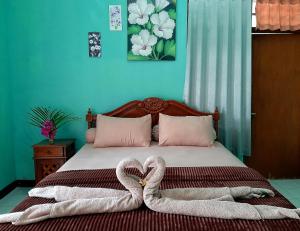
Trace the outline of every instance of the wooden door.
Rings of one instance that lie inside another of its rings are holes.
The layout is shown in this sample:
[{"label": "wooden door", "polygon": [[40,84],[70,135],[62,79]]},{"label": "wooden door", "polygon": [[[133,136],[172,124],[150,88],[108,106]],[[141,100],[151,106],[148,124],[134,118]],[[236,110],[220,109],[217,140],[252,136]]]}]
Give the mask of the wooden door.
[{"label": "wooden door", "polygon": [[268,35],[259,34],[253,36],[253,69],[252,112],[257,114],[252,117],[252,156],[247,160],[247,165],[256,169],[265,176],[271,178],[291,178],[300,177],[300,34],[292,34],[288,35],[284,34]]}]

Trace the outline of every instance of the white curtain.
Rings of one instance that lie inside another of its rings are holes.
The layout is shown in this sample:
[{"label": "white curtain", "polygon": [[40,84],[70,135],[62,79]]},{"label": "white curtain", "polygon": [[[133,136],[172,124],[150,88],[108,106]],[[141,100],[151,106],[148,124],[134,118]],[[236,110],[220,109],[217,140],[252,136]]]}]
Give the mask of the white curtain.
[{"label": "white curtain", "polygon": [[200,110],[209,111],[213,111],[217,106],[221,114],[219,133],[219,140],[231,151],[238,156],[250,155],[251,151],[251,0],[189,0],[189,7],[186,77],[184,95],[184,99],[187,104]]}]

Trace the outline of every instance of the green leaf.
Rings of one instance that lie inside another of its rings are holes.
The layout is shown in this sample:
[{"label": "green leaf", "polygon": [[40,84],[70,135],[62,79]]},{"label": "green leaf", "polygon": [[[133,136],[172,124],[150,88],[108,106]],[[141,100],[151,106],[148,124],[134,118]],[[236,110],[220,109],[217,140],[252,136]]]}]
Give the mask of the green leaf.
[{"label": "green leaf", "polygon": [[164,47],[164,43],[163,40],[159,40],[159,41],[156,46],[156,50],[159,54],[160,53],[162,52]]},{"label": "green leaf", "polygon": [[141,32],[141,27],[137,25],[132,25],[128,27],[128,35],[135,34],[139,34],[140,30]]},{"label": "green leaf", "polygon": [[72,114],[67,114],[61,110],[55,109],[51,109],[43,107],[34,107],[29,114],[29,123],[34,126],[41,127],[43,127],[44,122],[47,120],[51,120],[54,124],[55,127],[58,128],[67,123],[81,118],[70,115]]},{"label": "green leaf", "polygon": [[40,126],[44,121],[39,118],[35,117],[35,116],[30,114],[30,118],[29,118],[31,122],[36,124]]},{"label": "green leaf", "polygon": [[176,44],[174,40],[167,40],[164,47],[164,54],[165,56],[169,56],[176,57]]},{"label": "green leaf", "polygon": [[152,25],[150,21],[150,19],[146,25],[146,27],[150,32],[152,29]]},{"label": "green leaf", "polygon": [[41,107],[35,107],[37,108],[33,108],[32,111],[33,115],[37,116],[35,117],[42,119],[40,120],[45,120],[49,119],[49,110],[47,108]]},{"label": "green leaf", "polygon": [[135,55],[131,52],[129,52],[128,55],[128,60],[131,61],[141,61],[150,60],[150,57],[145,56]]},{"label": "green leaf", "polygon": [[168,12],[169,16],[171,19],[176,20],[176,13],[175,9],[170,9]]}]

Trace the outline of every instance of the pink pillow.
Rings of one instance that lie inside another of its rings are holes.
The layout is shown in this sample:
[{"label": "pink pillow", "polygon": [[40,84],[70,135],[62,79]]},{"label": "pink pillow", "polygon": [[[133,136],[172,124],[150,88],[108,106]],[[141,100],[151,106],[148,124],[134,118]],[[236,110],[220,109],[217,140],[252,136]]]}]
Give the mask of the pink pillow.
[{"label": "pink pillow", "polygon": [[101,115],[97,115],[96,138],[95,137],[94,147],[134,146],[150,146],[151,138],[151,114],[145,116],[137,118],[124,118],[112,117]]},{"label": "pink pillow", "polygon": [[86,133],[86,142],[89,143],[94,143],[96,134],[96,128],[91,128],[87,130]]},{"label": "pink pillow", "polygon": [[216,138],[216,134],[213,125],[213,121],[212,116],[177,116],[170,116],[159,113],[159,145],[166,146],[211,146]]}]

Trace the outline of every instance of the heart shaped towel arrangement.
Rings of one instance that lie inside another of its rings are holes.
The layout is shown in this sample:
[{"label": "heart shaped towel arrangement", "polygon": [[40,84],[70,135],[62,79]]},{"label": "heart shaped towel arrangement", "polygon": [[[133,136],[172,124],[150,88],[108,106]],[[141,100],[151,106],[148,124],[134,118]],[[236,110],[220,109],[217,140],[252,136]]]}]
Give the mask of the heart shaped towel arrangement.
[{"label": "heart shaped towel arrangement", "polygon": [[[160,184],[164,176],[166,166],[164,160],[160,157],[150,156],[143,165],[135,159],[126,159],[120,162],[116,169],[116,174],[119,181],[128,191],[103,188],[87,188],[60,186],[52,186],[41,188],[34,188],[29,193],[30,197],[54,198],[57,203],[35,205],[22,212],[11,213],[0,215],[0,223],[6,223],[10,222],[15,225],[24,225],[39,222],[51,218],[65,217],[69,216],[89,214],[107,213],[129,211],[139,208],[144,202],[148,208],[157,212],[195,216],[228,219],[247,219],[251,220],[270,219],[282,219],[287,218],[300,219],[300,209],[289,209],[272,206],[262,205],[253,205],[245,203],[238,203],[233,200],[237,198],[255,198],[267,196],[274,196],[274,193],[268,189],[247,187],[199,188],[182,188],[159,190]],[[153,168],[144,179],[139,179],[137,176],[125,174],[125,169],[131,167],[137,168],[142,174],[146,173],[149,167]]]}]

